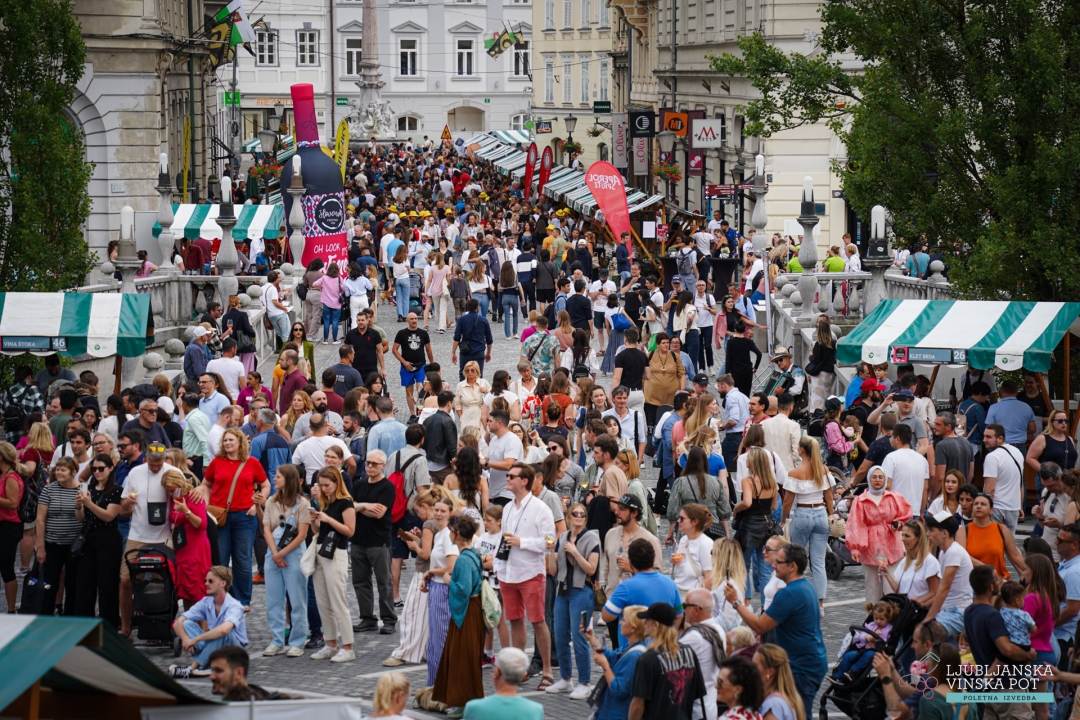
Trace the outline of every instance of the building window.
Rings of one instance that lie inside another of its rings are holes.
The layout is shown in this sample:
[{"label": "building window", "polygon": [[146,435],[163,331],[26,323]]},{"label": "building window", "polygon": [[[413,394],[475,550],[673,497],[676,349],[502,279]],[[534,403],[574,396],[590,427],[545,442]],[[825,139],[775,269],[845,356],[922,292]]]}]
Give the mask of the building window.
[{"label": "building window", "polygon": [[528,41],[515,44],[514,49],[514,76],[518,77],[529,76],[531,72],[530,50]]},{"label": "building window", "polygon": [[555,10],[555,0],[545,0],[545,29],[554,30],[555,28],[555,20],[554,16]]},{"label": "building window", "polygon": [[416,76],[418,73],[417,67],[418,49],[418,39],[402,39],[399,41],[400,59],[400,76]]},{"label": "building window", "polygon": [[588,28],[591,23],[591,5],[590,0],[581,0],[581,28]]},{"label": "building window", "polygon": [[583,60],[580,64],[580,102],[587,105],[590,101],[590,60]]},{"label": "building window", "polygon": [[264,31],[258,31],[256,34],[257,65],[264,66],[276,66],[278,62],[277,48],[278,42],[278,36],[276,32]]},{"label": "building window", "polygon": [[610,25],[610,11],[605,0],[600,0],[599,5],[600,9],[599,26],[602,28],[608,28]]},{"label": "building window", "polygon": [[609,62],[606,58],[599,61],[599,86],[598,101],[610,101],[610,79]]},{"label": "building window", "polygon": [[419,130],[419,119],[412,116],[403,116],[397,119],[397,130],[400,132],[414,132]]},{"label": "building window", "polygon": [[554,103],[554,64],[552,60],[545,60],[545,75],[544,98],[544,103]]},{"label": "building window", "polygon": [[360,75],[360,66],[362,55],[362,38],[346,38],[346,74],[351,76]]},{"label": "building window", "polygon": [[318,31],[312,31],[304,30],[296,32],[297,52],[297,66],[318,66]]},{"label": "building window", "polygon": [[458,40],[456,44],[457,52],[457,63],[456,74],[459,76],[472,76],[474,73],[474,40]]},{"label": "building window", "polygon": [[526,123],[529,117],[527,114],[518,114],[511,117],[511,129],[521,131],[526,131]]},{"label": "building window", "polygon": [[572,63],[570,59],[563,59],[562,86],[562,102],[564,105],[572,103]]},{"label": "building window", "polygon": [[601,161],[609,161],[609,148],[605,143],[601,143],[597,145],[598,156]]},{"label": "building window", "polygon": [[563,16],[563,28],[569,29],[573,27],[573,0],[564,0],[563,5],[564,5]]}]

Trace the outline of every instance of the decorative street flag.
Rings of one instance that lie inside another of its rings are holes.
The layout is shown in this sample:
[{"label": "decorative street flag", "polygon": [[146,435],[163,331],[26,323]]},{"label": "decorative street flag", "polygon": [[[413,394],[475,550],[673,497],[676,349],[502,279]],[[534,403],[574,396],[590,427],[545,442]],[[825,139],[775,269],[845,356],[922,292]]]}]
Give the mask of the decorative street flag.
[{"label": "decorative street flag", "polygon": [[487,49],[487,54],[493,59],[498,59],[503,53],[522,41],[516,33],[504,30],[490,45]]},{"label": "decorative street flag", "polygon": [[[612,232],[616,241],[620,241],[623,232],[630,232],[629,210],[625,185],[621,174],[611,163],[599,161],[592,164],[586,172],[585,182]],[[632,249],[628,244],[627,250]]]},{"label": "decorative street flag", "polygon": [[538,150],[534,141],[528,148],[526,159],[525,172],[523,179],[523,199],[528,201],[530,197],[533,177],[536,165]]},{"label": "decorative street flag", "polygon": [[226,6],[217,12],[214,19],[216,24],[231,22],[231,32],[228,45],[233,46],[246,43],[252,43],[256,41],[256,35],[242,7],[242,0],[231,0]]},{"label": "decorative street flag", "polygon": [[343,183],[344,181],[348,157],[349,139],[350,135],[349,124],[346,119],[342,119],[339,123],[335,137],[334,158],[340,167]]},{"label": "decorative street flag", "polygon": [[541,159],[537,192],[538,197],[542,195],[544,188],[552,172],[553,158],[552,148],[549,146],[544,149]]},{"label": "decorative street flag", "polygon": [[[688,143],[687,176],[704,176],[704,152],[696,146],[695,138],[692,133],[687,133]],[[688,112],[689,121],[692,127],[695,121],[705,119],[705,111],[701,110],[694,110]]]}]

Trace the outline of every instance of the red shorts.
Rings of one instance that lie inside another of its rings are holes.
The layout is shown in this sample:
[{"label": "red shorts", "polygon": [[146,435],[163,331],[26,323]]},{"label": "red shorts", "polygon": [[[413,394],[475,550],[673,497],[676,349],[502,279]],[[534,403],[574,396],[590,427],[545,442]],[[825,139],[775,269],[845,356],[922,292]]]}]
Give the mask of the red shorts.
[{"label": "red shorts", "polygon": [[500,582],[505,617],[509,621],[519,620],[527,616],[528,621],[532,623],[545,622],[545,607],[546,579],[544,575],[540,574],[526,581],[519,583]]}]

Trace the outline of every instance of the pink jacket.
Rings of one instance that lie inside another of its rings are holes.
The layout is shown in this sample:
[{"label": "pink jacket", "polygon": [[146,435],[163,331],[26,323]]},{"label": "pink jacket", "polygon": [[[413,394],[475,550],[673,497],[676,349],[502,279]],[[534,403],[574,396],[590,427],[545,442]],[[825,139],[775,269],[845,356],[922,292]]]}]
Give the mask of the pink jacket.
[{"label": "pink jacket", "polygon": [[856,497],[852,504],[846,523],[846,544],[849,550],[861,553],[860,562],[865,565],[877,565],[876,555],[879,548],[884,548],[888,564],[894,563],[904,556],[904,552],[900,532],[892,529],[891,523],[895,521],[905,522],[912,518],[911,506],[903,496],[896,492],[886,490],[880,503],[876,503],[868,497],[866,492]]},{"label": "pink jacket", "polygon": [[336,278],[324,275],[313,283],[311,287],[322,289],[321,304],[332,309],[341,309],[340,297],[342,290],[342,282],[340,277]]}]

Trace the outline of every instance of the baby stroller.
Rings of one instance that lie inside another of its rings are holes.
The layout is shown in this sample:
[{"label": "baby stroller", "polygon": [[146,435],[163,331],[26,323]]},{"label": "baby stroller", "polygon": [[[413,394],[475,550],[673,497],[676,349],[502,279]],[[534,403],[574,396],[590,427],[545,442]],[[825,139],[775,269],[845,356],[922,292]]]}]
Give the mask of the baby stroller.
[{"label": "baby stroller", "polygon": [[178,600],[174,579],[176,562],[173,550],[165,545],[153,544],[130,550],[124,556],[131,578],[133,593],[133,605],[132,626],[137,627],[140,640],[148,641],[138,647],[150,648],[172,646],[174,656],[179,657],[182,649],[180,640],[171,627],[176,616]]},{"label": "baby stroller", "polygon": [[[886,716],[886,707],[882,685],[879,678],[873,674],[873,666],[868,666],[849,682],[835,682],[821,694],[819,709],[819,720],[828,720],[827,703],[831,700],[836,708],[854,720],[883,720]],[[883,641],[875,634],[858,625],[851,625],[849,639],[853,644],[856,633],[863,632],[875,638],[876,649],[896,659],[910,645],[914,630],[927,614],[927,608],[918,605],[901,594],[888,594],[882,599],[897,606],[900,610],[892,623],[893,629],[888,639]],[[868,612],[863,625],[870,624],[873,616]]]},{"label": "baby stroller", "polygon": [[[842,517],[829,520],[830,536],[828,540],[825,561],[826,576],[831,580],[838,580],[846,566],[859,564],[853,561],[850,551],[847,547],[845,533],[848,502],[837,502],[835,511]],[[834,497],[838,498],[842,495],[849,498],[853,496],[854,487],[849,487],[849,480],[838,467],[828,467],[829,471],[832,475],[836,485]]]},{"label": "baby stroller", "polygon": [[423,307],[423,284],[422,275],[415,271],[410,271],[409,275],[410,285],[410,293],[408,305],[408,311],[420,313]]}]

